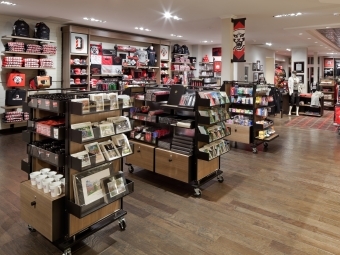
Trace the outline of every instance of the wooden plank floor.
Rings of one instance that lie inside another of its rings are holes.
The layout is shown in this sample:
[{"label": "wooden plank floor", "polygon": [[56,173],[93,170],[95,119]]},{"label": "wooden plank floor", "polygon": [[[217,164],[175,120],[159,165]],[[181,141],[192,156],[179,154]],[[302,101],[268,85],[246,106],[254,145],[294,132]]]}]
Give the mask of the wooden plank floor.
[{"label": "wooden plank floor", "polygon": [[[323,255],[340,254],[340,136],[334,132],[308,129],[300,129],[284,126],[289,117],[275,118],[276,130],[281,136],[271,143],[267,152],[260,151],[257,155],[253,154],[247,146],[240,146],[223,157],[222,162],[224,182],[219,184],[216,179],[203,186],[203,194],[200,199],[194,198],[192,188],[182,183],[174,181],[137,168],[134,174],[126,173],[127,177],[135,181],[135,193],[125,199],[127,229],[122,233],[115,222],[84,241],[84,245],[72,254],[92,255],[96,254],[109,255],[192,255],[257,255],[261,254],[276,255],[285,254],[300,255]],[[58,250],[38,233],[30,233],[25,224],[20,218],[19,183],[26,179],[26,174],[20,171],[20,159],[25,157],[25,143],[21,141],[21,133],[12,135],[0,135],[0,255],[19,254],[41,255],[62,254]]]}]

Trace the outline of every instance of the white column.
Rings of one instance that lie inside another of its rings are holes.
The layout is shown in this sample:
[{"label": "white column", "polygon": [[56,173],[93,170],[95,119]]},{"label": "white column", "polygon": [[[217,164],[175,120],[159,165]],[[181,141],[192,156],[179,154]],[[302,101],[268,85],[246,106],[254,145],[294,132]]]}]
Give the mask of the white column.
[{"label": "white column", "polygon": [[318,82],[319,80],[318,65],[319,67],[318,60],[318,53],[316,52],[314,52],[314,66],[313,64],[314,70],[313,81]]},{"label": "white column", "polygon": [[275,58],[267,57],[265,61],[265,68],[264,72],[266,80],[268,84],[274,84],[275,66]]},{"label": "white column", "polygon": [[294,68],[294,63],[297,62],[303,62],[304,64],[304,72],[303,74],[297,73],[297,75],[304,75],[304,85],[302,91],[302,93],[307,93],[307,87],[308,81],[307,72],[308,64],[307,66],[308,60],[308,49],[306,48],[293,48],[291,52],[292,56],[292,59],[291,66],[293,72]]},{"label": "white column", "polygon": [[235,18],[233,17],[230,17],[226,18],[222,18],[221,23],[222,21],[222,45],[221,43],[222,49],[222,67],[221,78],[221,82],[226,81],[230,81],[235,79],[234,72],[234,66],[232,62],[231,64],[231,60],[233,57],[233,24],[231,20],[231,18]]}]

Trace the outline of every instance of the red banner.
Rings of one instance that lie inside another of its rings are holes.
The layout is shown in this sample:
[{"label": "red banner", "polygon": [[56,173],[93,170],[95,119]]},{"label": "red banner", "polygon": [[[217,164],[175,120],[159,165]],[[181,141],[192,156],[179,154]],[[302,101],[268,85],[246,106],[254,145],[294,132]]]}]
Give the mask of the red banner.
[{"label": "red banner", "polygon": [[233,46],[234,44],[233,51],[233,57],[232,62],[245,62],[245,18],[241,18],[243,19],[232,19],[233,25],[234,23],[233,36]]}]

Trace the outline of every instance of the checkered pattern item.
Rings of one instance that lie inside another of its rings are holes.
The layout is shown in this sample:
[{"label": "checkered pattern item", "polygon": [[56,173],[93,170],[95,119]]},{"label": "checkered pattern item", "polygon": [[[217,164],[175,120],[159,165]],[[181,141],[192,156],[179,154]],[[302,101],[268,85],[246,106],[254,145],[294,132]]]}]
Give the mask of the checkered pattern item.
[{"label": "checkered pattern item", "polygon": [[4,57],[2,60],[2,66],[5,67],[21,67],[23,62],[23,61],[22,57]]},{"label": "checkered pattern item", "polygon": [[24,52],[25,50],[25,44],[22,42],[8,42],[5,47],[6,49],[6,51],[17,52]]},{"label": "checkered pattern item", "polygon": [[42,51],[42,46],[33,44],[27,44],[26,48],[26,52],[29,53],[41,53]]},{"label": "checkered pattern item", "polygon": [[50,44],[46,44],[44,45],[43,45],[42,49],[42,53],[51,55],[55,55],[57,50],[57,47]]},{"label": "checkered pattern item", "polygon": [[39,68],[39,59],[30,58],[26,58],[25,60],[24,58],[24,67],[33,68]]},{"label": "checkered pattern item", "polygon": [[51,68],[53,67],[53,63],[52,59],[40,59],[40,67],[44,67]]}]

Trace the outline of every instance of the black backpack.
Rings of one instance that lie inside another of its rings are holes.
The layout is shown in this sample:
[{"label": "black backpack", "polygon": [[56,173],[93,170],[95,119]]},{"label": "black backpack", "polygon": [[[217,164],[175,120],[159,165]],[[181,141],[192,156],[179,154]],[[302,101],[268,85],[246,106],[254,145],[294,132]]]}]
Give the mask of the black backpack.
[{"label": "black backpack", "polygon": [[180,45],[179,44],[175,44],[173,47],[173,53],[178,53],[181,54],[178,52],[180,48]]},{"label": "black backpack", "polygon": [[19,19],[14,23],[12,36],[29,37],[29,26],[23,19]]},{"label": "black backpack", "polygon": [[50,30],[48,26],[44,23],[42,22],[40,22],[36,24],[34,33],[34,37],[40,39],[49,40],[50,38]]},{"label": "black backpack", "polygon": [[182,45],[181,49],[182,47],[182,54],[185,54],[190,55],[190,53],[188,47],[186,45]]}]

